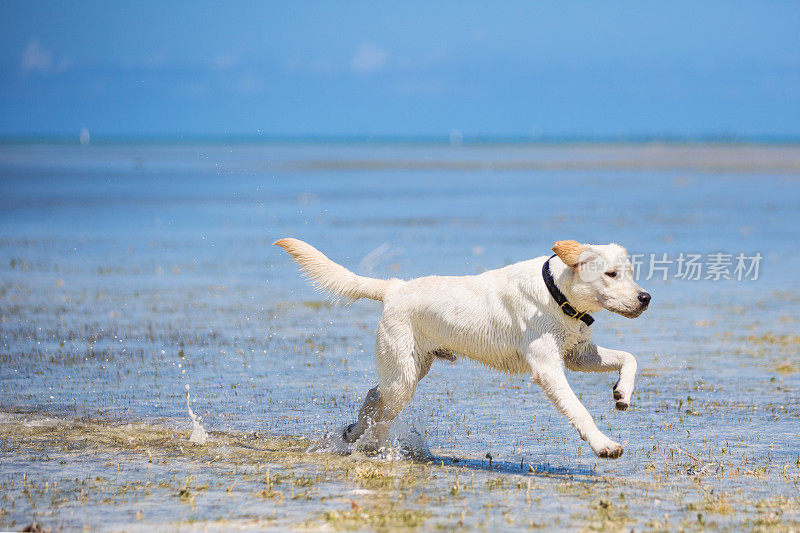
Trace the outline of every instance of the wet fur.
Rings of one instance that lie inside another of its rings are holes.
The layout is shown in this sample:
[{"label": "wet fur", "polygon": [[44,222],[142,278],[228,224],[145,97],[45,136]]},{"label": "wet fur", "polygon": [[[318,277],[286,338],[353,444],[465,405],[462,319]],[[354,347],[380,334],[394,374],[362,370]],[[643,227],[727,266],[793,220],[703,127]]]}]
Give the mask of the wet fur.
[{"label": "wet fur", "polygon": [[[412,398],[418,382],[427,374],[435,358],[455,360],[457,353],[504,372],[517,374],[530,373],[557,409],[566,416],[599,457],[616,458],[622,454],[622,447],[602,433],[566,381],[564,368],[583,371],[618,371],[620,376],[613,389],[616,408],[623,410],[629,406],[637,364],[630,353],[598,347],[591,342],[592,327],[565,316],[548,292],[542,278],[542,267],[548,257],[544,256],[473,276],[428,276],[406,281],[396,279],[380,280],[358,276],[332,261],[303,241],[287,238],[274,243],[285,249],[317,287],[334,295],[353,300],[364,297],[382,301],[385,306],[378,325],[375,347],[379,384],[369,392],[356,422],[345,429],[344,438],[352,443],[370,426],[374,425],[379,442],[385,445],[389,424]],[[558,241],[552,249],[559,255],[550,261],[550,268],[558,287],[577,311],[594,312],[604,308],[627,317],[639,316],[649,302],[641,302],[642,289],[632,280],[632,270],[625,249],[617,245],[590,246],[571,241]]]}]

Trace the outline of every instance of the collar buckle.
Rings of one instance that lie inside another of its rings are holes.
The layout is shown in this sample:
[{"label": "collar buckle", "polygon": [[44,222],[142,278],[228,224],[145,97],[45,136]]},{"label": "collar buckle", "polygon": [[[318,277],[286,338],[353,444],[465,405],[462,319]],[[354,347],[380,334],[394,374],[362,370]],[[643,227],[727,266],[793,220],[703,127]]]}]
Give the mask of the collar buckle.
[{"label": "collar buckle", "polygon": [[564,313],[564,314],[572,318],[578,318],[586,313],[578,311],[567,302],[569,301],[565,301],[559,306]]}]

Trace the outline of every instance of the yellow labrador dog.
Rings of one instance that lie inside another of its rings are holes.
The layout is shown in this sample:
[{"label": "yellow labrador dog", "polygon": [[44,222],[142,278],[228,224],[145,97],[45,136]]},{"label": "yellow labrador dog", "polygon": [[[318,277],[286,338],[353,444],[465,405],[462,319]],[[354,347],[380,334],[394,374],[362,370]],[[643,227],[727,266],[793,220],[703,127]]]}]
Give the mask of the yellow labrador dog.
[{"label": "yellow labrador dog", "polygon": [[274,243],[287,251],[319,290],[352,300],[368,298],[384,302],[375,345],[379,383],[367,395],[356,422],[344,429],[343,439],[353,443],[372,425],[380,445],[386,445],[390,423],[412,398],[418,383],[428,372],[435,357],[454,360],[456,355],[466,356],[503,372],[530,373],[556,408],[567,417],[598,457],[616,458],[622,455],[624,448],[601,432],[566,380],[565,369],[600,372],[619,371],[619,378],[612,390],[617,409],[625,410],[630,404],[638,362],[631,353],[599,347],[591,342],[593,318],[588,314],[604,308],[630,318],[638,317],[649,305],[650,295],[636,284],[627,251],[619,245],[589,245],[571,241],[557,241],[552,249],[556,254],[525,261],[473,276],[428,276],[406,281],[395,279],[384,280],[361,277],[334,262],[309,244],[289,237]]}]

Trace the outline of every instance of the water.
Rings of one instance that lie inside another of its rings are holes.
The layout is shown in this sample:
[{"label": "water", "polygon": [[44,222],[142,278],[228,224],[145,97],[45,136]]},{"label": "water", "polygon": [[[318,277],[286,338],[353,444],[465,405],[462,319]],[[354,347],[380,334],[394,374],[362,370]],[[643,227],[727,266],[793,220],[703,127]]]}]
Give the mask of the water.
[{"label": "water", "polygon": [[193,411],[191,407],[190,385],[185,385],[186,394],[187,410],[192,423],[192,431],[188,441],[194,444],[204,445],[208,439],[208,433],[202,425],[201,422],[202,417],[197,416]]},{"label": "water", "polygon": [[[570,382],[603,431],[626,447],[618,461],[599,461],[527,378],[503,375],[469,361],[435,362],[395,431],[396,443],[411,439],[439,469],[427,486],[444,494],[445,506],[415,500],[408,507],[430,513],[423,525],[479,525],[587,527],[595,522],[632,525],[754,524],[775,510],[771,503],[783,496],[779,525],[798,521],[800,345],[797,312],[800,275],[800,148],[788,146],[530,145],[461,146],[399,145],[238,145],[0,146],[0,406],[5,413],[0,470],[6,494],[14,496],[14,513],[0,513],[0,527],[38,519],[47,525],[114,527],[127,523],[156,524],[178,506],[178,526],[269,514],[275,527],[318,521],[341,525],[340,516],[319,517],[331,507],[350,506],[354,482],[317,474],[321,493],[306,499],[262,500],[243,508],[245,480],[232,489],[238,500],[210,495],[226,474],[211,467],[193,506],[177,497],[192,461],[171,470],[170,500],[152,502],[137,518],[138,504],[94,502],[95,512],[72,518],[56,503],[23,504],[21,472],[44,481],[47,476],[75,477],[68,466],[42,468],[41,457],[64,453],[68,464],[78,460],[54,432],[43,449],[13,438],[23,423],[91,421],[73,431],[103,435],[93,424],[139,424],[139,432],[180,431],[188,449],[209,450],[231,462],[221,441],[243,435],[308,440],[297,449],[325,448],[326,437],[353,420],[361,399],[376,382],[372,348],[380,305],[370,301],[335,307],[311,290],[284,252],[270,243],[290,235],[312,243],[333,259],[366,276],[408,278],[429,274],[470,274],[548,253],[555,239],[621,243],[631,252],[676,258],[681,253],[762,254],[758,280],[681,280],[642,276],[639,283],[654,295],[650,310],[634,321],[602,312],[596,315],[595,342],[637,354],[640,368],[631,410],[621,413],[612,409],[613,374],[569,374]],[[131,479],[160,477],[140,456],[128,457]],[[189,413],[200,418],[210,444],[189,448],[194,427]],[[124,482],[118,468],[95,462],[92,475]],[[488,490],[454,490],[466,477]],[[375,461],[357,453],[346,472]],[[735,512],[707,503],[723,493]],[[309,454],[318,461],[334,460],[317,451]],[[417,469],[421,463],[405,460],[402,468]]]}]

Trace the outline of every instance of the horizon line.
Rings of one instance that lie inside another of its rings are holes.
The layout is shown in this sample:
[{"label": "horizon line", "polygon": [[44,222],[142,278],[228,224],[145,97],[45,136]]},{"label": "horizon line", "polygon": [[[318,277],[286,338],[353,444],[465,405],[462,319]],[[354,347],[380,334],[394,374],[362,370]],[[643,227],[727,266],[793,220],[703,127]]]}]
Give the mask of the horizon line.
[{"label": "horizon line", "polygon": [[422,135],[350,134],[324,135],[207,134],[144,135],[137,134],[91,134],[90,143],[81,143],[81,135],[52,134],[38,135],[22,134],[0,135],[0,145],[27,144],[46,144],[69,145],[94,144],[104,145],[125,144],[342,144],[364,144],[385,145],[405,144],[461,146],[466,145],[543,144],[738,144],[789,145],[800,144],[800,135],[742,135],[720,134],[685,135],[659,134],[615,135],[457,135]]}]

